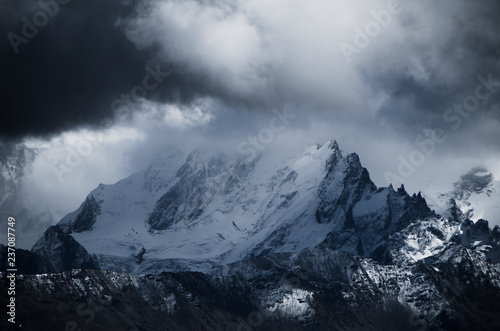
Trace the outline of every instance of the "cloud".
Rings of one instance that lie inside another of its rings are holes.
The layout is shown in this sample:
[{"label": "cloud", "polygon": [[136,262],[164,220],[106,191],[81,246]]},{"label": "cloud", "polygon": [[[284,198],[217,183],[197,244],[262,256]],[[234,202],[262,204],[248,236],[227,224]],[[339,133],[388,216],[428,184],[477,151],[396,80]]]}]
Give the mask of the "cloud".
[{"label": "cloud", "polygon": [[[500,4],[485,0],[473,2],[463,0],[454,2],[358,0],[348,2],[316,0],[306,2],[278,0],[270,2],[259,0],[231,1],[173,0],[132,2],[110,1],[106,2],[73,0],[61,8],[29,43],[20,45],[20,53],[15,55],[6,37],[0,45],[0,51],[5,55],[3,87],[11,92],[2,101],[4,109],[12,109],[8,125],[2,120],[1,135],[10,138],[56,134],[83,125],[97,125],[102,119],[113,116],[114,101],[130,94],[135,86],[141,85],[150,68],[158,65],[171,73],[155,89],[146,91],[147,101],[183,106],[201,98],[216,99],[235,111],[260,111],[289,104],[301,107],[312,116],[342,116],[352,118],[351,123],[367,120],[390,127],[405,137],[418,134],[423,126],[442,126],[442,113],[474,88],[478,76],[491,74],[500,81],[498,58],[499,49],[498,22],[494,13],[500,12]],[[21,33],[23,16],[31,20],[40,6],[27,1],[3,2],[1,31]],[[487,111],[500,98],[496,92],[480,115],[471,120],[498,118],[498,112]],[[356,48],[347,58],[343,44]]]},{"label": "cloud", "polygon": [[[207,81],[213,96],[259,108],[287,102],[310,102],[316,100],[320,103],[344,106],[357,104],[356,89],[362,87],[352,69],[344,65],[344,58],[337,50],[341,32],[322,8],[296,2],[277,1],[271,4],[263,1],[229,2],[185,1],[159,1],[140,7],[136,17],[123,22],[128,37],[141,48],[159,46],[158,59],[174,63],[189,73]],[[340,89],[340,82],[348,83],[347,87]]]},{"label": "cloud", "polygon": [[[59,5],[54,1],[31,2],[26,0],[16,1],[1,0],[0,5],[0,53],[2,57],[0,86],[3,93],[0,99],[1,116],[0,121],[0,138],[7,140],[18,140],[27,136],[38,137],[48,137],[69,130],[90,125],[97,126],[104,118],[113,118],[116,100],[133,95],[134,87],[144,85],[144,79],[153,72],[167,73],[170,65],[159,66],[152,58],[148,49],[139,50],[129,41],[121,30],[118,23],[122,17],[126,17],[134,11],[135,2],[125,1],[71,0]],[[156,88],[147,91],[146,99],[153,100],[161,95],[163,101],[191,102],[197,96],[196,83],[189,84],[189,78],[172,71],[169,77],[161,76],[161,84],[156,85],[156,80],[148,80],[147,84]],[[26,42],[19,43],[8,35],[23,38]],[[49,4],[52,14],[47,14],[44,3]],[[46,16],[47,21],[35,21]],[[135,94],[142,96],[142,90]]]},{"label": "cloud", "polygon": [[[487,1],[474,2],[458,1],[452,3],[425,1],[407,1],[395,2],[358,0],[347,3],[339,1],[278,1],[268,2],[257,0],[229,2],[164,0],[140,5],[135,15],[121,22],[127,35],[139,48],[158,47],[157,59],[174,63],[187,73],[207,82],[210,95],[229,102],[235,102],[259,109],[287,103],[304,106],[304,111],[316,111],[310,116],[321,116],[322,112],[351,116],[356,123],[360,117],[391,126],[402,135],[417,135],[424,126],[443,126],[442,116],[447,108],[460,101],[475,88],[478,76],[493,74],[496,80],[500,80],[500,70],[497,59],[500,48],[499,37],[494,33],[500,26],[492,13],[500,11],[500,5]],[[498,118],[498,114],[487,111],[498,96],[496,92],[479,116],[475,116],[471,123],[482,118]],[[342,46],[347,44],[358,49],[347,58]]]}]

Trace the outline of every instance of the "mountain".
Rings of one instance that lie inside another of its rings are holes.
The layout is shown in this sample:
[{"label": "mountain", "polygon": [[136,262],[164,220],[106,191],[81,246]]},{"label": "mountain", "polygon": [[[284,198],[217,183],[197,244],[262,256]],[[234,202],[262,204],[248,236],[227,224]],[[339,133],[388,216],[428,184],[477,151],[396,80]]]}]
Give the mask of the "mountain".
[{"label": "mountain", "polygon": [[444,193],[439,193],[434,201],[437,207],[445,213],[450,210],[459,210],[463,217],[476,221],[480,219],[487,219],[495,224],[500,224],[500,181],[493,176],[493,174],[483,167],[475,167],[463,175],[453,184],[453,188],[450,192]]},{"label": "mountain", "polygon": [[7,221],[8,217],[14,217],[19,220],[16,230],[19,234],[16,243],[18,247],[31,247],[51,223],[52,225],[55,221],[50,213],[35,204],[31,203],[27,197],[29,188],[25,186],[24,180],[26,175],[30,173],[32,165],[36,158],[38,151],[22,144],[12,145],[0,144],[0,243],[7,244],[4,238],[7,238]]},{"label": "mountain", "polygon": [[[196,150],[185,156],[180,151],[166,152],[160,155],[149,168],[113,185],[101,185],[90,193],[79,208],[62,219],[56,226],[71,236],[91,254],[102,269],[133,273],[189,270],[203,271],[215,265],[231,263],[252,256],[273,252],[291,253],[319,245],[371,258],[383,263],[392,262],[390,236],[406,227],[413,222],[435,216],[420,195],[409,196],[402,186],[396,191],[391,187],[378,189],[369,178],[368,171],[362,167],[358,155],[343,153],[334,141],[313,146],[281,163],[274,163],[271,155],[264,155],[249,163],[242,158]],[[45,243],[43,237],[32,250],[39,253],[39,247],[47,247],[55,243]]]},{"label": "mountain", "polygon": [[18,283],[19,295],[31,293],[18,314],[26,329],[59,325],[92,329],[167,330],[335,330],[359,329],[368,330],[467,330],[472,329],[497,330],[500,326],[500,228],[491,229],[485,220],[472,221],[456,206],[443,215],[435,214],[420,193],[409,195],[403,186],[377,188],[356,154],[342,152],[334,140],[321,145],[315,145],[280,160],[269,152],[249,161],[239,156],[201,150],[187,151],[172,149],[160,153],[150,167],[112,185],[100,185],[88,195],[79,208],[48,229],[30,251],[23,251],[21,264],[33,263],[35,270],[26,268]]}]

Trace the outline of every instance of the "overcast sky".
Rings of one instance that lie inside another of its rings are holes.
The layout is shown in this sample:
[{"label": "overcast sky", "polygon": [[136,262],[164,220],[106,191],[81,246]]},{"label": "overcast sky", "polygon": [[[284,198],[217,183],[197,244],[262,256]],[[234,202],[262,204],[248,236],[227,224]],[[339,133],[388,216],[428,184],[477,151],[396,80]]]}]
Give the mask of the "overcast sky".
[{"label": "overcast sky", "polygon": [[0,0],[1,60],[0,137],[7,144],[23,142],[33,147],[43,147],[30,178],[33,192],[44,197],[56,214],[70,211],[77,207],[89,191],[100,183],[112,183],[146,166],[156,152],[168,144],[217,146],[231,152],[251,153],[253,146],[247,137],[267,134],[274,117],[284,117],[285,127],[260,148],[271,150],[283,150],[335,138],[344,150],[358,153],[377,185],[386,187],[389,182],[404,182],[409,192],[448,190],[461,174],[478,165],[484,165],[500,179],[500,19],[500,2],[488,0],[403,1],[355,0],[347,1],[307,0],[183,1],[63,0],[56,1]]}]

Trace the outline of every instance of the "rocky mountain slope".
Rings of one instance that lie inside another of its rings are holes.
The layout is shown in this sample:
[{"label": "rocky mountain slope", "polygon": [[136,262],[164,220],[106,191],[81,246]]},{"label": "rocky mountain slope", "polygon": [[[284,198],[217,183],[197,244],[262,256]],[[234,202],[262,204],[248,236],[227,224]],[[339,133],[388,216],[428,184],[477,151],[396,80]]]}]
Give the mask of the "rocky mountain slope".
[{"label": "rocky mountain slope", "polygon": [[89,194],[80,207],[49,229],[30,251],[21,251],[19,266],[25,266],[19,281],[19,292],[25,302],[20,315],[25,328],[63,326],[86,329],[190,330],[402,330],[463,330],[475,329],[494,330],[500,328],[500,228],[491,229],[485,219],[473,223],[460,208],[452,207],[442,216],[431,210],[420,194],[409,195],[404,188],[376,188],[356,154],[344,153],[333,140],[322,145],[316,145],[278,162],[272,155],[262,155],[250,162],[238,157],[198,150],[188,153],[170,150],[160,154],[150,167],[113,185],[101,185]]}]

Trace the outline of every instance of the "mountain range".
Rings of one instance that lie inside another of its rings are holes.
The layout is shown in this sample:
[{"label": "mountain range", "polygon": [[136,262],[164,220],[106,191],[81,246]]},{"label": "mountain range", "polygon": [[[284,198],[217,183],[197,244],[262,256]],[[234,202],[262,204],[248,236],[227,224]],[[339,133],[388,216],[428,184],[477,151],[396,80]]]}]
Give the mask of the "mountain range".
[{"label": "mountain range", "polygon": [[[56,326],[97,330],[113,328],[135,330],[446,330],[500,329],[500,227],[491,228],[481,216],[496,215],[499,205],[491,203],[500,192],[492,175],[485,168],[475,168],[460,178],[452,192],[438,196],[435,201],[445,207],[438,214],[421,194],[408,194],[404,187],[377,187],[355,153],[344,153],[334,140],[280,158],[264,153],[249,161],[241,156],[198,149],[189,151],[171,147],[160,153],[148,168],[111,185],[100,185],[89,194],[78,208],[47,229],[30,251],[18,250],[19,290],[25,302],[19,316],[25,329]],[[2,246],[1,266],[5,266],[6,248]]]}]

